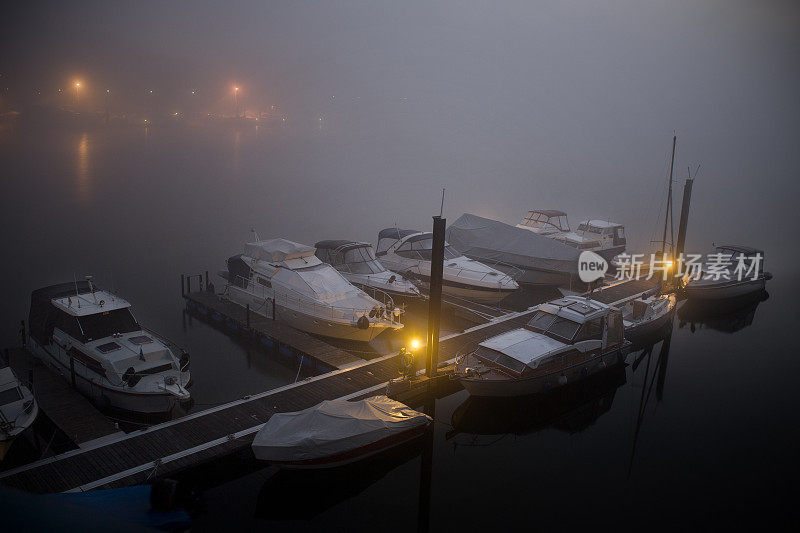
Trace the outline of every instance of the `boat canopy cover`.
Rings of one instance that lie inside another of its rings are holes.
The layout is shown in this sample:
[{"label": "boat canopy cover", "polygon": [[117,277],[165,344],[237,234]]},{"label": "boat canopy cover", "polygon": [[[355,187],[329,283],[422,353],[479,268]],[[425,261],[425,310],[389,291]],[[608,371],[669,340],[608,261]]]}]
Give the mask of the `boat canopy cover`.
[{"label": "boat canopy cover", "polygon": [[372,245],[368,243],[361,242],[348,240],[325,240],[316,242],[315,247],[317,250],[322,249],[329,249],[334,250],[340,248],[346,249],[362,247],[371,247]]},{"label": "boat canopy cover", "polygon": [[362,447],[407,430],[428,424],[432,418],[384,396],[376,396],[361,401],[329,400],[305,410],[296,412],[274,414],[255,436],[252,446],[255,456],[260,460],[287,462],[308,460],[332,456]]},{"label": "boat canopy cover", "polygon": [[541,214],[548,217],[553,217],[568,216],[565,212],[558,210],[545,210],[535,209],[530,211],[529,210],[529,215],[534,214]]},{"label": "boat canopy cover", "polygon": [[245,244],[245,255],[255,259],[276,263],[296,259],[313,256],[316,249],[312,247],[284,239],[274,239],[249,243]]},{"label": "boat canopy cover", "polygon": [[573,273],[577,272],[580,250],[522,228],[472,214],[465,213],[446,229],[446,240],[466,256],[490,264],[499,262],[513,265],[522,268],[533,268],[541,270]]},{"label": "boat canopy cover", "polygon": [[387,228],[380,231],[378,235],[378,239],[385,239],[392,238],[396,240],[402,239],[402,238],[412,234],[419,233],[419,230],[406,229],[394,228]]}]

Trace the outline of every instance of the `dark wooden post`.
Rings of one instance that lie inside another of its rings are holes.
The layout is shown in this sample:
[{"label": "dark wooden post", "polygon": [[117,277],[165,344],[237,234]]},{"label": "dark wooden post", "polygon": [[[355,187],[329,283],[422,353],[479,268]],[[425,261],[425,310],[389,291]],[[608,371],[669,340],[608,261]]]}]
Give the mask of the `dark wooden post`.
[{"label": "dark wooden post", "polygon": [[426,342],[427,348],[426,376],[431,377],[436,373],[438,365],[438,351],[441,308],[441,295],[442,289],[445,230],[446,220],[440,216],[433,216],[433,236],[430,281],[429,300],[428,329]]},{"label": "dark wooden post", "polygon": [[185,275],[183,274],[181,274],[181,293],[182,297],[185,297]]},{"label": "dark wooden post", "polygon": [[694,178],[688,178],[685,183],[684,188],[679,227],[676,250],[675,252],[677,259],[683,253],[687,231],[689,211],[691,197]]},{"label": "dark wooden post", "polygon": [[186,292],[187,294],[191,294],[191,276],[187,276],[186,278],[187,284],[187,288]]},{"label": "dark wooden post", "polygon": [[250,306],[248,303],[246,306],[246,326],[249,332],[250,326]]},{"label": "dark wooden post", "polygon": [[209,274],[207,270],[205,272],[205,284],[206,290],[208,290],[209,284]]},{"label": "dark wooden post", "polygon": [[70,358],[70,365],[71,379],[71,383],[73,388],[76,388],[76,381],[74,363],[74,359],[71,355]]},{"label": "dark wooden post", "polygon": [[273,296],[272,303],[272,320],[275,320],[276,318],[276,306],[274,297]]}]

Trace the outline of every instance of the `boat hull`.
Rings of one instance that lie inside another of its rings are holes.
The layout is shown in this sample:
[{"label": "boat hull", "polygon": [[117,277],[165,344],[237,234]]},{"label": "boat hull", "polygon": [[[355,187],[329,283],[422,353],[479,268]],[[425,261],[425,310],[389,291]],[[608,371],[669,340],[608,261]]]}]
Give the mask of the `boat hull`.
[{"label": "boat hull", "polygon": [[722,280],[718,283],[703,284],[699,285],[693,282],[688,283],[685,289],[686,297],[693,300],[722,300],[742,297],[750,294],[759,292],[765,290],[765,277],[760,277],[755,280],[739,280],[728,281]]},{"label": "boat hull", "polygon": [[[387,329],[385,325],[372,323],[366,328],[361,328],[354,324],[326,320],[319,316],[306,314],[294,309],[288,308],[276,303],[275,308],[276,319],[296,329],[320,336],[362,342],[369,342]],[[265,303],[264,299],[235,286],[229,285],[227,295],[230,301],[242,306],[250,305],[250,311],[257,314],[272,319],[272,308],[271,303]]]},{"label": "boat hull", "polygon": [[384,452],[418,438],[423,435],[429,424],[424,424],[384,438],[366,445],[334,455],[306,460],[289,462],[271,461],[266,457],[256,457],[287,470],[304,470],[333,468],[354,463]]},{"label": "boat hull", "polygon": [[471,395],[479,397],[508,397],[525,396],[544,393],[570,383],[576,382],[616,364],[620,363],[624,360],[621,349],[616,349],[558,371],[526,378],[516,379],[483,379],[472,377],[461,377],[460,381],[464,387]]},{"label": "boat hull", "polygon": [[[76,371],[74,375],[75,388],[82,394],[96,404],[103,408],[108,408],[146,415],[164,414],[170,412],[178,402],[178,398],[171,393],[148,393],[130,392],[105,386],[87,378]],[[65,379],[68,383],[72,383],[73,374],[70,368],[68,356],[56,345],[52,344],[47,347],[43,347],[31,336],[29,345],[32,353]],[[185,371],[186,383],[189,379],[189,373]]]}]

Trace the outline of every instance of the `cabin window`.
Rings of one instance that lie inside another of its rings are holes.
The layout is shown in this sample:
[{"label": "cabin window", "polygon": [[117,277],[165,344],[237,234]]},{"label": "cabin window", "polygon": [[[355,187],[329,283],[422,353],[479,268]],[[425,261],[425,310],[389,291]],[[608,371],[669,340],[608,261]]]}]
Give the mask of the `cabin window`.
[{"label": "cabin window", "polygon": [[377,251],[378,255],[384,254],[391,246],[397,242],[397,239],[393,238],[386,238],[378,240]]},{"label": "cabin window", "polygon": [[89,370],[105,378],[106,373],[105,370],[100,362],[74,347],[69,350],[69,356],[85,366]]},{"label": "cabin window", "polygon": [[257,278],[257,283],[261,285],[266,287],[271,288],[271,282],[259,276]]},{"label": "cabin window", "polygon": [[576,338],[576,341],[593,340],[602,340],[602,318],[595,318],[585,323],[581,328],[580,332]]},{"label": "cabin window", "polygon": [[528,326],[542,332],[546,331],[548,327],[552,324],[556,317],[552,314],[541,311],[538,311],[528,323]]},{"label": "cabin window", "polygon": [[613,345],[621,343],[623,339],[623,326],[621,314],[617,313],[610,313],[607,317],[608,328],[607,329],[607,345]]},{"label": "cabin window", "polygon": [[624,228],[622,227],[617,227],[616,230],[616,237],[620,239],[624,238],[625,236]]},{"label": "cabin window", "polygon": [[85,336],[76,317],[60,310],[58,310],[54,323],[54,326],[73,338],[82,342],[85,342]]},{"label": "cabin window", "polygon": [[117,333],[127,333],[137,331],[141,329],[132,314],[129,308],[123,308],[85,316],[79,318],[80,324],[86,337],[87,341],[95,340],[107,337]]},{"label": "cabin window", "polygon": [[0,392],[0,405],[5,405],[22,399],[23,397],[18,387],[14,387]]},{"label": "cabin window", "polygon": [[542,311],[538,311],[528,323],[527,326],[535,331],[539,332],[561,341],[567,342],[571,342],[576,333],[580,327],[579,323]]}]

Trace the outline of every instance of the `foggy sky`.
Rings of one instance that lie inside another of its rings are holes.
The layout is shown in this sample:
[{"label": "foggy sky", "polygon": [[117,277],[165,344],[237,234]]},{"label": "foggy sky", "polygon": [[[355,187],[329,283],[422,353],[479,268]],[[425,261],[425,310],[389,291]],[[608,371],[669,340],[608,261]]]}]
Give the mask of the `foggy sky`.
[{"label": "foggy sky", "polygon": [[[693,198],[693,226],[705,231],[690,233],[689,244],[706,250],[710,239],[754,244],[794,258],[798,254],[786,245],[785,228],[794,228],[800,163],[798,125],[800,13],[797,2],[490,2],[101,2],[27,3],[4,9],[0,30],[0,79],[16,95],[37,86],[51,88],[79,77],[87,80],[87,91],[106,85],[133,96],[154,85],[170,103],[195,86],[217,99],[235,79],[252,102],[276,102],[292,110],[329,111],[332,97],[359,104],[357,120],[378,122],[396,138],[413,138],[416,149],[408,154],[429,169],[426,176],[405,177],[399,168],[374,177],[405,211],[390,217],[403,226],[437,212],[440,187],[448,187],[445,215],[452,220],[466,210],[514,223],[529,208],[559,208],[569,212],[573,226],[583,217],[612,218],[638,230],[633,242],[646,243],[658,225],[672,133],[679,134],[676,175],[679,186],[688,166],[702,165]],[[380,169],[380,149],[371,154]]]}]

